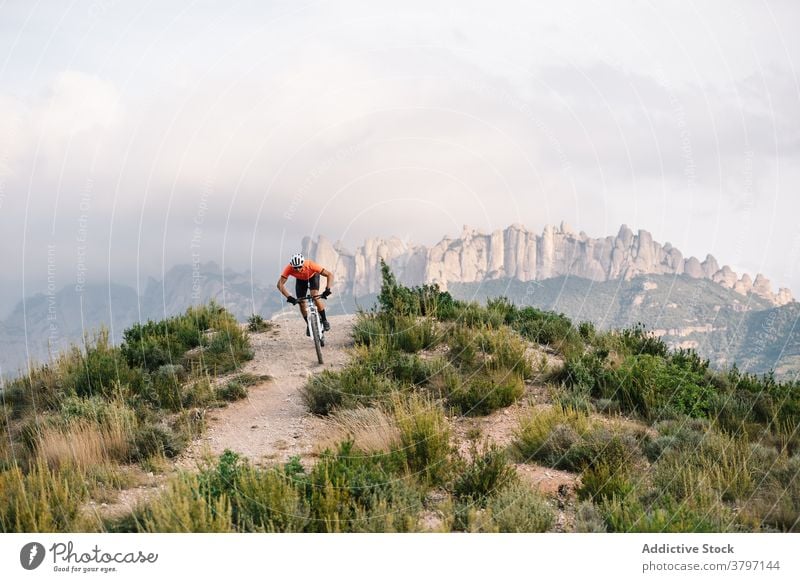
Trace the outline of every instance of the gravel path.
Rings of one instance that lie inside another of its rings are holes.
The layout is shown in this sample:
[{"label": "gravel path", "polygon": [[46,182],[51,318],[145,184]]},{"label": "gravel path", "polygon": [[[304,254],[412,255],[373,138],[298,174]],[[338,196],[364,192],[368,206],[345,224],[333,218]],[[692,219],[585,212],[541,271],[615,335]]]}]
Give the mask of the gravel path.
[{"label": "gravel path", "polygon": [[207,454],[218,455],[228,449],[247,457],[254,463],[284,462],[294,455],[307,457],[312,454],[314,445],[325,428],[325,421],[308,413],[300,395],[300,390],[309,377],[326,369],[339,369],[346,363],[348,356],[346,348],[351,345],[351,330],[355,317],[348,315],[329,317],[332,329],[325,334],[326,344],[323,349],[324,365],[317,364],[313,343],[305,335],[303,322],[298,313],[283,313],[273,320],[275,327],[270,331],[249,336],[256,356],[236,373],[245,372],[258,375],[269,375],[271,379],[249,388],[249,396],[224,408],[208,412],[208,430],[186,450],[177,463],[182,468],[192,468]]}]

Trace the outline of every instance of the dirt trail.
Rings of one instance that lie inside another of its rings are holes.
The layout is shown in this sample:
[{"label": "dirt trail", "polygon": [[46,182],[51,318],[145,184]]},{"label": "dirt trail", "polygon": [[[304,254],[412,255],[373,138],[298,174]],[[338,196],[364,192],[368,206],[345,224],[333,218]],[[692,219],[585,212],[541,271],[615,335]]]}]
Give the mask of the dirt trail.
[{"label": "dirt trail", "polygon": [[272,379],[250,387],[248,398],[208,412],[208,430],[186,450],[177,461],[179,468],[192,469],[207,454],[220,455],[226,448],[247,457],[256,464],[287,461],[293,455],[308,457],[325,426],[323,420],[310,414],[302,401],[300,390],[309,377],[326,369],[340,369],[348,359],[346,348],[351,345],[351,330],[355,316],[349,315],[329,317],[332,329],[325,334],[326,344],[323,349],[324,365],[317,364],[313,343],[305,336],[302,319],[295,313],[280,316],[273,320],[275,327],[270,331],[250,335],[255,358],[238,371],[259,375],[269,375]]},{"label": "dirt trail", "polygon": [[201,437],[193,442],[165,473],[158,474],[138,472],[136,486],[120,491],[115,501],[109,504],[89,502],[86,511],[98,518],[120,516],[132,511],[136,506],[163,490],[170,476],[177,470],[195,470],[208,455],[220,455],[226,448],[247,457],[256,465],[287,461],[294,454],[306,458],[312,455],[316,443],[325,429],[325,421],[309,413],[301,400],[300,389],[310,376],[323,370],[341,368],[349,358],[346,350],[351,344],[351,331],[355,315],[330,316],[331,331],[326,333],[326,344],[323,349],[324,365],[318,365],[313,344],[305,335],[303,322],[298,313],[280,315],[273,320],[274,328],[266,332],[249,334],[255,357],[234,374],[247,373],[271,376],[269,380],[250,387],[248,397],[224,408],[209,410],[207,417],[208,427]]}]

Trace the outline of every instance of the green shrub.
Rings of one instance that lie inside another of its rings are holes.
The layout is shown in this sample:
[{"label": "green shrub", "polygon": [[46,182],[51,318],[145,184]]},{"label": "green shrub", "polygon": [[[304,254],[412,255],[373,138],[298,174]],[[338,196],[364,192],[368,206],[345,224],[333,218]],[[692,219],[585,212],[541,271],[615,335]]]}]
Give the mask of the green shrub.
[{"label": "green shrub", "polygon": [[541,494],[531,489],[527,484],[515,483],[503,488],[489,499],[487,503],[487,508],[498,531],[506,533],[532,533],[549,531],[555,523],[555,516],[552,508]]},{"label": "green shrub", "polygon": [[141,372],[128,366],[119,349],[111,345],[107,330],[100,330],[93,339],[86,338],[84,342],[85,349],[74,346],[59,359],[58,368],[63,382],[62,387],[64,394],[72,394],[83,397],[98,395],[107,397],[119,392],[118,386],[130,386],[135,389],[142,385],[143,379]]},{"label": "green shrub", "polygon": [[255,333],[261,333],[266,331],[270,331],[274,327],[273,323],[269,321],[265,321],[261,315],[257,314],[252,314],[248,319],[248,325],[247,327],[248,331]]},{"label": "green shrub", "polygon": [[153,372],[166,365],[180,363],[191,369],[198,367],[214,375],[231,371],[247,360],[253,358],[246,332],[240,328],[234,316],[212,301],[209,305],[188,308],[184,314],[157,322],[150,321],[144,324],[139,323],[124,331],[121,352],[131,368],[142,368]]},{"label": "green shrub", "polygon": [[58,364],[54,363],[31,368],[28,374],[14,379],[6,384],[0,394],[4,403],[11,408],[11,418],[20,418],[24,413],[33,409],[39,411],[58,408],[64,395],[62,375],[58,368]]},{"label": "green shrub", "polygon": [[377,313],[366,313],[362,311],[358,313],[351,332],[355,345],[371,346],[377,342],[383,342],[388,343],[388,338],[391,334],[391,330],[389,326],[388,319]]},{"label": "green shrub", "polygon": [[555,375],[554,380],[562,382],[566,387],[588,392],[593,395],[599,396],[606,392],[607,377],[606,362],[597,353],[588,353],[584,354],[577,354],[567,358],[563,366]]},{"label": "green shrub", "polygon": [[182,382],[186,379],[186,374],[183,366],[172,364],[164,364],[157,369],[150,377],[150,398],[153,403],[160,408],[174,411],[180,409],[183,405],[183,395]]},{"label": "green shrub", "polygon": [[613,372],[612,378],[599,396],[615,398],[620,402],[624,410],[636,412],[650,419],[669,414],[684,414],[694,417],[703,417],[708,415],[714,395],[714,390],[699,373],[687,370],[680,365],[658,356],[645,354],[627,357],[617,370]]},{"label": "green shrub", "polygon": [[8,533],[35,532],[73,532],[81,529],[80,514],[80,507],[86,495],[86,489],[79,475],[69,469],[62,472],[50,470],[45,463],[41,461],[32,466],[26,474],[16,463],[0,472],[0,531]]},{"label": "green shrub", "polygon": [[550,467],[572,470],[581,470],[587,461],[586,456],[591,453],[583,445],[586,437],[595,427],[587,414],[555,406],[544,410],[535,410],[521,420],[515,435],[514,447],[520,458],[524,461],[536,460]]},{"label": "green shrub", "polygon": [[497,409],[511,405],[524,394],[524,381],[516,372],[502,369],[483,369],[464,381],[450,376],[449,384],[445,385],[447,402],[456,408],[462,413],[468,415],[486,415]]},{"label": "green shrub", "polygon": [[172,431],[162,426],[146,424],[137,429],[133,436],[132,449],[132,460],[141,461],[156,456],[164,456],[170,458],[179,454],[182,449],[181,443]]},{"label": "green shrub", "polygon": [[310,518],[307,531],[331,532],[346,531],[413,531],[417,526],[418,515],[422,508],[421,494],[404,475],[405,461],[401,453],[391,453],[367,454],[354,451],[351,443],[346,442],[341,444],[336,452],[324,452],[308,476],[295,476],[298,483],[310,508]]},{"label": "green shrub", "polygon": [[583,471],[581,478],[581,484],[577,492],[579,499],[609,499],[616,497],[623,499],[634,491],[634,477],[637,468],[634,453],[637,444],[626,443],[620,436],[614,435],[606,442],[597,447],[596,453],[589,461],[588,467]]},{"label": "green shrub", "polygon": [[524,337],[534,342],[551,346],[563,354],[567,355],[583,351],[583,341],[569,318],[562,314],[547,312],[531,307],[527,307],[516,310],[506,322]]},{"label": "green shrub", "polygon": [[221,400],[230,402],[240,400],[246,398],[248,395],[248,390],[247,385],[236,379],[232,379],[224,384],[223,386],[216,389],[216,397]]},{"label": "green shrub", "polygon": [[618,341],[617,347],[621,354],[626,355],[648,355],[665,358],[668,354],[669,350],[666,344],[659,338],[649,333],[641,323],[634,326],[614,333]]},{"label": "green shrub", "polygon": [[463,325],[456,325],[447,332],[448,355],[451,362],[455,365],[466,369],[470,369],[476,366],[478,353],[478,343],[474,329]]},{"label": "green shrub", "polygon": [[675,448],[664,453],[654,465],[653,478],[658,489],[668,493],[677,499],[683,499],[698,496],[698,492],[711,491],[723,501],[733,501],[747,499],[752,495],[758,482],[764,479],[771,465],[768,457],[759,459],[753,455],[751,447],[744,441],[732,438],[722,434],[711,432],[704,435],[695,448]]},{"label": "green shrub", "polygon": [[482,350],[487,356],[485,362],[486,367],[492,370],[513,372],[525,380],[533,377],[533,370],[527,355],[527,345],[519,336],[505,326],[495,330],[486,330],[479,335]]},{"label": "green shrub", "polygon": [[746,524],[756,531],[800,532],[800,456],[787,457],[782,454],[772,462],[764,475],[759,481],[755,493],[749,498],[743,501],[738,517]]},{"label": "green shrub", "polygon": [[217,392],[211,379],[206,374],[195,378],[182,386],[182,396],[181,409],[200,407],[205,407],[215,403],[216,401]]},{"label": "green shrub", "polygon": [[135,411],[127,405],[123,399],[119,398],[111,400],[97,396],[86,398],[82,398],[75,396],[70,396],[61,401],[59,416],[66,422],[78,420],[88,420],[96,422],[99,426],[107,426],[118,424],[131,428],[136,426],[137,420]]},{"label": "green shrub", "polygon": [[415,353],[419,351],[432,348],[440,341],[435,324],[431,319],[425,318],[418,318],[405,316],[398,316],[393,319],[391,328],[392,332],[391,338],[394,345],[399,349],[408,353]]},{"label": "green shrub", "polygon": [[412,394],[405,398],[396,395],[393,400],[393,413],[400,433],[401,449],[411,472],[426,482],[439,485],[445,481],[449,473],[451,448],[449,424],[440,406],[418,394]]},{"label": "green shrub", "polygon": [[[588,414],[595,411],[595,407],[590,396],[590,392],[586,389],[581,387],[568,388],[562,385],[562,387],[551,390],[551,397],[554,403],[564,409],[569,409]],[[610,411],[606,409],[607,414]]]},{"label": "green shrub", "polygon": [[356,362],[339,371],[325,370],[319,374],[312,377],[301,390],[301,396],[311,412],[316,414],[327,415],[336,407],[353,408],[357,406],[366,406],[386,399],[390,393],[399,388],[395,382],[383,375],[375,372],[369,365],[361,365]]},{"label": "green shrub", "polygon": [[735,531],[735,518],[731,510],[719,502],[704,500],[699,501],[691,500],[678,501],[668,495],[659,496],[650,504],[628,497],[623,499],[616,497],[603,501],[600,507],[609,531],[614,532],[663,533],[721,533]]},{"label": "green shrub", "polygon": [[594,504],[589,501],[582,501],[577,505],[575,517],[575,533],[604,533],[608,531],[602,514]]},{"label": "green shrub", "polygon": [[222,533],[234,531],[230,501],[225,495],[216,497],[203,493],[200,475],[182,474],[170,481],[165,493],[138,510],[127,520],[130,524],[119,529],[153,533]]},{"label": "green shrub", "polygon": [[[243,363],[252,359],[254,354],[250,346],[249,339],[246,332],[233,320],[219,327],[204,350],[200,351],[197,360],[204,370],[213,375],[219,375],[233,371],[240,367]],[[189,361],[195,361],[191,357]]]},{"label": "green shrub", "polygon": [[506,455],[503,451],[494,445],[485,444],[479,449],[477,444],[473,441],[469,462],[464,462],[458,470],[457,476],[452,486],[452,492],[456,500],[480,506],[485,507],[490,497],[504,487],[513,483],[517,480],[516,470],[510,464]]}]

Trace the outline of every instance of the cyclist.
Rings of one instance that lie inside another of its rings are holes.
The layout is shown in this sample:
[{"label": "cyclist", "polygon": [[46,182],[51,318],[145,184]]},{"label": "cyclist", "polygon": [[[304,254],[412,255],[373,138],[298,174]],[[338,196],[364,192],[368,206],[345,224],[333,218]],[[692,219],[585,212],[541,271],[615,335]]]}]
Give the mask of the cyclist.
[{"label": "cyclist", "polygon": [[[314,301],[317,308],[324,331],[329,331],[330,327],[325,310],[325,306],[320,298],[327,299],[331,294],[334,278],[332,273],[313,261],[305,258],[302,254],[298,253],[291,257],[289,264],[285,267],[277,283],[277,288],[286,299],[289,304],[295,305],[299,304],[303,318],[307,322],[308,312],[305,299],[310,286],[311,295],[315,297]],[[296,278],[296,297],[291,295],[286,289],[285,284],[290,275]],[[326,287],[323,293],[319,295],[320,281],[320,275],[326,278]],[[306,335],[310,335],[307,325],[306,327]]]}]

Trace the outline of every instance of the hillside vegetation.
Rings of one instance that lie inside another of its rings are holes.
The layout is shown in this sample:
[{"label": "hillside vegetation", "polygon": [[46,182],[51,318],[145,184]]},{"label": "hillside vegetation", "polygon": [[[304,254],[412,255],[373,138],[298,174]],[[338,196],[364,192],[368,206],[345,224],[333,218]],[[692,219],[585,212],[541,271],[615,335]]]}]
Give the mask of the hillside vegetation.
[{"label": "hillside vegetation", "polygon": [[744,296],[709,280],[695,279],[685,275],[641,275],[632,279],[597,282],[573,276],[529,282],[507,279],[495,280],[478,283],[451,283],[449,289],[454,297],[481,301],[500,296],[510,297],[515,303],[564,313],[574,320],[592,322],[601,330],[624,329],[641,323],[651,330],[661,330],[665,342],[672,346],[691,346],[715,368],[724,369],[736,363],[740,369],[761,374],[775,371],[778,378],[795,379],[800,368],[800,328],[796,326],[800,304],[795,302],[779,307],[752,293]]},{"label": "hillside vegetation", "polygon": [[[546,531],[800,531],[800,384],[730,370],[715,371],[693,351],[672,351],[642,328],[605,332],[555,313],[515,305],[502,297],[479,304],[459,301],[435,286],[403,287],[384,264],[382,289],[375,310],[360,313],[353,330],[352,356],[347,367],[311,376],[302,393],[310,412],[329,418],[335,437],[312,463],[293,459],[284,465],[256,466],[230,450],[195,472],[179,472],[162,492],[128,515],[91,521],[81,509],[86,500],[124,485],[126,463],[149,467],[174,454],[202,428],[201,409],[224,400],[226,393],[212,376],[233,371],[250,355],[247,336],[226,312],[214,306],[191,311],[180,318],[130,328],[120,349],[112,347],[102,337],[5,388],[6,428],[14,446],[4,445],[1,479],[0,528],[6,531],[273,531],[284,532],[415,531],[535,532]],[[533,485],[524,474],[536,466],[575,475],[575,499],[568,501]],[[489,424],[513,408],[515,426],[510,442],[501,443],[479,429],[455,430],[466,419],[486,419]]]}]

